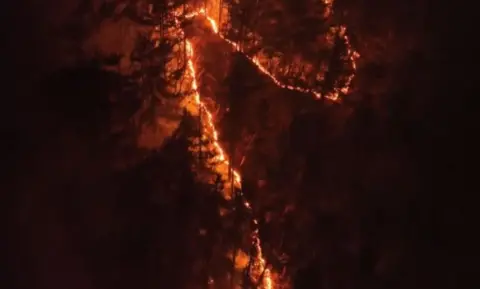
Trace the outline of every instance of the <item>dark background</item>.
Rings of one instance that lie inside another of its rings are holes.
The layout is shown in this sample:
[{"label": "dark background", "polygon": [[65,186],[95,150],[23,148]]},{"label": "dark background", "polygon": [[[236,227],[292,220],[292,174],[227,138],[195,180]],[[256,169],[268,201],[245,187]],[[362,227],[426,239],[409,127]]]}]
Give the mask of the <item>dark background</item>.
[{"label": "dark background", "polygon": [[[82,230],[88,231],[94,226],[114,226],[112,221],[100,219],[107,213],[101,211],[89,214],[92,219],[77,233],[63,232],[64,228],[80,226],[73,221],[58,219],[58,210],[68,210],[68,204],[81,207],[80,211],[95,211],[95,202],[109,202],[113,199],[106,196],[99,200],[98,194],[122,191],[111,188],[116,180],[104,180],[105,184],[95,183],[108,168],[107,147],[101,147],[98,140],[105,111],[109,110],[108,103],[100,98],[114,83],[109,76],[87,68],[56,76],[55,72],[64,60],[58,52],[58,39],[64,36],[51,33],[49,28],[62,23],[72,10],[67,4],[60,5],[61,1],[8,1],[2,9],[2,28],[5,32],[3,44],[5,61],[3,77],[4,83],[1,108],[2,146],[2,164],[7,186],[2,191],[2,210],[6,224],[1,242],[2,288],[103,288],[93,281],[101,270],[93,274],[80,251],[72,252],[64,245],[81,241]],[[396,79],[412,98],[421,99],[420,117],[416,117],[410,125],[397,128],[406,132],[400,136],[399,143],[410,137],[408,144],[414,153],[419,179],[412,189],[418,193],[409,213],[400,218],[410,219],[407,231],[413,236],[412,259],[408,267],[411,288],[475,288],[471,275],[478,270],[476,254],[478,243],[474,236],[478,228],[476,196],[478,192],[476,152],[477,119],[474,114],[477,110],[471,101],[476,96],[477,56],[473,9],[457,3],[422,3],[424,7],[417,24],[422,26],[423,54],[406,66]],[[397,25],[408,26],[411,16],[402,12],[402,7],[418,3],[410,1],[346,1],[345,5],[353,5],[371,13],[374,19],[376,9],[398,20]],[[81,205],[70,203],[68,195],[85,195]],[[41,256],[54,249],[54,260],[46,266]],[[104,288],[121,288],[120,282],[105,283]],[[127,265],[122,274],[137,276]],[[389,96],[394,100],[403,96],[398,90]],[[71,209],[72,220],[86,218],[75,214],[75,209]],[[67,94],[79,100],[75,104],[63,97]],[[415,29],[410,27],[407,33],[414,33]],[[105,267],[114,266],[107,261]]]}]

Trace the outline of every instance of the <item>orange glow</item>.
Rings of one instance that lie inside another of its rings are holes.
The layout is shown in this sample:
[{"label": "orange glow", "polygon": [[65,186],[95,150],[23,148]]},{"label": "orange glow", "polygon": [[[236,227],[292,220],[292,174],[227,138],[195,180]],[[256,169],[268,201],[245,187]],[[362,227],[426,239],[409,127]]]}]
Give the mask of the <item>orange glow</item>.
[{"label": "orange glow", "polygon": [[[228,180],[229,176],[230,163],[224,150],[220,145],[218,133],[215,127],[214,117],[202,100],[198,88],[198,83],[196,77],[196,71],[193,60],[194,58],[194,49],[191,42],[187,39],[186,43],[187,67],[187,75],[191,80],[191,88],[194,93],[185,99],[184,106],[192,115],[201,116],[202,128],[202,137],[210,140],[215,154],[214,159],[215,163],[213,169],[222,176],[222,180]],[[266,261],[263,255],[258,227],[252,232],[252,244],[256,250],[256,256],[249,256],[252,260],[252,267],[250,273],[253,282],[258,283],[260,289],[267,289],[280,288],[280,284],[275,284],[270,270],[266,265]],[[347,47],[347,57],[351,62],[353,73],[347,77],[347,81],[343,87],[334,88],[333,91],[324,95],[325,98],[334,101],[339,101],[340,93],[347,94],[350,89],[350,85],[356,70],[356,61],[360,55],[351,47],[345,26],[340,26],[340,37],[342,37]],[[244,54],[263,74],[267,76],[279,87],[304,93],[312,93],[317,100],[322,97],[321,93],[317,91],[296,86],[288,85],[282,83],[262,65],[257,57],[250,57]],[[185,18],[192,18],[199,15],[203,15],[208,20],[213,32],[227,42],[237,51],[241,52],[238,44],[229,40],[219,33],[218,25],[213,18],[208,15],[203,8],[185,15]],[[250,204],[245,198],[241,191],[241,176],[238,170],[232,170],[234,188],[239,191],[239,196],[242,200],[245,208],[251,211],[252,209]],[[185,34],[180,25],[178,18],[182,14],[178,12],[175,19],[179,36],[183,39]],[[229,200],[233,197],[230,193],[234,190],[225,185],[224,197]],[[328,11],[332,11],[331,4],[334,0],[323,0],[327,5]],[[157,47],[159,43],[158,39],[152,39]],[[253,223],[257,226],[259,220],[253,219]],[[209,284],[213,284],[213,280],[209,280]]]},{"label": "orange glow", "polygon": [[[340,37],[342,37],[347,47],[347,58],[350,62],[352,67],[352,72],[348,77],[343,87],[335,87],[332,92],[326,93],[324,97],[335,102],[340,101],[340,93],[347,94],[350,90],[350,86],[355,74],[357,66],[356,65],[356,60],[360,57],[359,53],[352,48],[350,41],[346,33],[346,27],[342,25],[340,28]],[[256,57],[251,57],[245,54],[244,54],[263,74],[267,76],[278,86],[282,88],[294,91],[313,94],[314,98],[320,99],[323,95],[318,91],[297,86],[288,85],[283,83],[279,80],[264,67],[260,63],[259,59]],[[198,15],[202,15],[207,19],[211,26],[213,32],[230,44],[236,51],[241,52],[238,44],[226,38],[219,32],[218,25],[212,17],[208,16],[203,8],[186,15],[186,18],[192,18]],[[329,10],[332,11],[333,0],[323,0]]]},{"label": "orange glow", "polygon": [[[221,147],[213,116],[205,104],[201,101],[201,97],[198,88],[198,83],[196,77],[196,70],[193,62],[194,56],[194,49],[191,42],[187,39],[186,43],[187,65],[187,71],[188,75],[191,79],[191,86],[193,93],[193,106],[191,100],[187,100],[185,107],[192,115],[197,115],[202,114],[202,138],[206,138],[210,140],[214,148],[216,164],[214,170],[221,175],[223,180],[228,180],[230,163],[223,148]],[[261,289],[273,289],[274,285],[269,268],[267,268],[265,259],[264,259],[261,247],[261,242],[257,228],[252,235],[253,244],[256,248],[257,256],[251,256],[253,265],[250,274],[254,282],[259,283]],[[242,198],[244,207],[251,211],[252,209],[249,203],[241,192],[241,178],[240,173],[233,168],[232,173],[234,181],[234,187],[240,192],[238,196]],[[215,22],[212,18],[207,18],[212,26],[212,30],[218,34],[218,28]],[[204,9],[186,15],[186,18],[191,18],[200,14],[205,14]],[[226,188],[224,194],[225,199],[230,199],[234,196],[229,195],[232,188]],[[185,35],[183,30],[180,30],[180,35],[183,39]],[[254,218],[253,223],[258,225],[258,220]],[[176,19],[177,27],[180,27],[178,19]]]},{"label": "orange glow", "polygon": [[[213,117],[211,113],[203,102],[201,101],[196,78],[195,69],[193,63],[194,50],[190,41],[187,41],[187,55],[188,59],[187,62],[189,73],[192,78],[192,88],[194,91],[194,98],[195,102],[207,116],[203,124],[205,128],[203,133],[207,136],[210,136],[214,147],[215,147],[216,153],[215,159],[228,167],[230,164],[225,155],[226,155],[218,140],[218,133],[215,127]],[[253,259],[253,268],[251,274],[254,278],[256,283],[260,281],[260,275],[264,274],[261,288],[268,289],[273,289],[273,282],[268,268],[266,268],[266,262],[264,258],[260,244],[260,240],[257,229],[252,237],[258,253],[257,256],[251,256]],[[235,188],[240,189],[241,187],[241,178],[240,174],[237,170],[233,170],[234,182]],[[217,166],[217,172],[224,173],[224,179],[228,179],[228,172]],[[241,195],[245,208],[251,210],[250,203]],[[259,223],[255,218],[254,223]]]},{"label": "orange glow", "polygon": [[[189,73],[192,78],[192,89],[194,92],[194,100],[196,105],[198,105],[206,116],[206,122],[202,125],[206,126],[203,133],[211,137],[212,142],[216,152],[215,160],[220,162],[227,166],[231,165],[230,164],[223,149],[220,145],[218,137],[218,133],[215,128],[213,116],[204,103],[201,101],[196,78],[196,74],[195,69],[193,63],[194,51],[191,42],[187,40],[186,42],[187,50],[187,65]],[[234,170],[233,172],[235,184],[236,188],[240,188],[241,182],[241,177],[238,171]]]},{"label": "orange glow", "polygon": [[[224,162],[228,167],[229,163],[226,159],[224,151],[220,145],[218,139],[218,134],[215,127],[212,115],[208,110],[203,102],[201,102],[196,79],[195,78],[195,69],[193,65],[193,48],[189,40],[187,43],[187,48],[188,66],[190,74],[193,78],[192,87],[195,92],[195,101],[205,112],[207,116],[206,127],[206,133],[212,136],[214,147],[215,145],[218,160]],[[253,259],[253,263],[251,275],[256,283],[257,282],[261,281],[261,288],[268,289],[274,288],[273,280],[270,274],[270,269],[266,268],[266,262],[263,256],[260,237],[258,234],[258,230],[257,228],[252,236],[253,243],[256,248],[257,256],[251,256]],[[237,170],[233,170],[234,179],[236,188],[241,189],[241,179],[240,174]],[[218,32],[217,24],[213,18],[206,16],[211,25],[213,32],[221,36]],[[201,14],[205,15],[205,9],[200,9],[199,11],[187,15],[188,18]],[[243,200],[243,204],[248,210],[252,209],[249,203],[241,193]],[[223,37],[221,37],[237,48],[236,44]],[[258,225],[258,221],[254,218],[253,222]],[[262,280],[259,279],[263,274]]]}]

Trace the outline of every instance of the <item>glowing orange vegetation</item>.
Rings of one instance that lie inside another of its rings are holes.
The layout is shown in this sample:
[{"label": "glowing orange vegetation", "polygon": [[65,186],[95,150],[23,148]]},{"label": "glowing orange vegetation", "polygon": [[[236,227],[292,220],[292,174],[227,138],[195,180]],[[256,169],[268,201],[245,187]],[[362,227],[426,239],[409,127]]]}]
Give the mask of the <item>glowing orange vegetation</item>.
[{"label": "glowing orange vegetation", "polygon": [[[190,100],[185,106],[189,112],[195,115],[202,114],[202,124],[203,130],[202,138],[206,138],[210,140],[215,151],[215,155],[214,160],[216,164],[214,168],[216,172],[220,174],[224,180],[228,179],[230,163],[224,150],[219,143],[219,139],[212,114],[201,100],[200,94],[198,90],[195,67],[193,62],[194,56],[194,50],[191,42],[186,40],[187,63],[188,73],[191,78],[191,86],[193,93],[193,106]],[[271,289],[274,287],[270,271],[266,266],[266,262],[263,256],[261,245],[261,241],[258,233],[258,229],[255,229],[252,235],[253,244],[256,248],[257,256],[251,256],[253,263],[251,274],[253,281],[260,283],[262,289]],[[241,192],[241,178],[240,173],[236,170],[232,170],[232,174],[234,179],[234,185],[243,201],[244,207],[251,211],[250,203],[245,198]],[[213,19],[209,18],[211,24],[214,32],[218,33],[218,29]],[[205,12],[203,11],[196,12],[186,15],[187,19]],[[234,197],[228,194],[232,191],[227,188],[224,193],[225,198],[229,199]],[[180,29],[181,37],[184,38],[184,31]],[[254,224],[258,224],[258,220],[254,219]],[[177,19],[177,24],[179,24]]]},{"label": "glowing orange vegetation", "polygon": [[[222,177],[225,181],[228,179],[230,163],[224,150],[219,143],[219,139],[212,114],[201,100],[200,94],[198,90],[195,67],[193,62],[194,54],[194,50],[190,41],[186,41],[188,74],[191,79],[191,86],[193,93],[193,104],[189,99],[185,106],[189,112],[195,115],[202,115],[202,137],[210,140],[213,146],[215,153],[215,160],[216,164],[214,168]],[[261,288],[266,289],[276,288],[270,270],[266,265],[266,261],[262,251],[258,227],[252,232],[252,243],[255,247],[257,252],[256,256],[250,256],[253,262],[250,274],[254,282],[260,283]],[[324,95],[325,98],[335,101],[339,99],[339,92],[347,94],[356,69],[356,60],[360,55],[352,49],[344,26],[340,26],[340,35],[344,40],[348,48],[347,55],[352,64],[353,72],[347,79],[346,84],[340,88],[335,88],[333,92]],[[244,55],[257,66],[259,70],[270,78],[274,83],[280,87],[305,93],[311,93],[317,98],[322,98],[321,93],[314,90],[283,84],[264,67],[260,63],[258,58]],[[198,15],[204,15],[210,24],[213,32],[218,35],[232,46],[236,51],[240,51],[238,44],[231,41],[219,33],[218,26],[214,19],[207,15],[205,9],[201,9],[184,16],[187,18],[192,18]],[[244,207],[251,211],[251,205],[245,198],[241,192],[241,178],[240,173],[236,170],[232,170],[234,185],[243,201]],[[324,0],[327,5],[328,10],[332,11],[331,6],[332,0]],[[227,192],[228,188],[224,193],[226,198],[229,199],[233,197]],[[182,38],[185,36],[184,31],[179,29]],[[252,221],[256,226],[259,220],[255,219]],[[176,19],[177,27],[180,27],[178,19]],[[209,279],[209,283],[213,283],[213,280]],[[180,16],[179,12],[176,16]]]},{"label": "glowing orange vegetation", "polygon": [[[354,77],[357,66],[356,65],[356,60],[360,57],[359,53],[352,48],[349,38],[346,34],[346,27],[342,25],[340,28],[339,36],[342,37],[347,49],[347,58],[350,62],[352,67],[352,73],[347,78],[345,84],[341,87],[335,87],[332,92],[326,93],[324,97],[333,101],[339,101],[340,93],[347,94],[349,93],[351,82]],[[318,91],[302,87],[285,84],[279,80],[262,65],[257,57],[251,57],[245,54],[244,54],[263,74],[267,76],[279,87],[304,93],[309,93],[313,94],[315,98],[320,99],[323,95]],[[226,38],[219,33],[218,25],[212,17],[208,16],[203,8],[195,12],[186,15],[187,19],[201,14],[208,20],[214,33],[218,35],[232,46],[236,51],[240,51],[240,46],[236,43]],[[333,0],[325,0],[328,11],[332,11]]]},{"label": "glowing orange vegetation", "polygon": [[[225,153],[219,142],[217,129],[216,131],[213,118],[211,113],[206,106],[201,100],[195,75],[196,75],[193,60],[194,53],[192,45],[189,40],[187,43],[187,53],[188,61],[187,63],[189,72],[192,77],[192,88],[194,92],[194,98],[195,102],[201,109],[205,113],[206,117],[204,124],[204,134],[210,136],[213,145],[216,151],[215,159],[220,162],[219,166],[223,165],[228,167],[230,164],[226,157]],[[257,256],[253,256],[252,276],[255,282],[259,281],[262,274],[263,274],[263,288],[268,289],[273,289],[273,282],[268,268],[266,268],[266,262],[263,256],[261,246],[261,242],[257,228],[252,235],[253,243],[256,248]],[[237,170],[233,170],[234,182],[235,188],[240,189],[241,187],[241,178],[240,174]],[[239,193],[241,198],[242,196],[244,206],[251,211],[251,207],[248,201],[244,199],[243,193]],[[217,172],[223,173],[226,180],[228,172],[220,167],[217,167]],[[253,223],[258,223],[256,219]]]},{"label": "glowing orange vegetation", "polygon": [[[215,128],[213,117],[203,102],[201,101],[197,83],[195,76],[195,69],[192,61],[194,54],[193,48],[190,42],[187,40],[187,51],[188,61],[187,63],[189,72],[193,79],[192,86],[195,96],[194,98],[196,103],[205,113],[207,117],[205,122],[206,128],[205,133],[211,136],[213,144],[216,150],[216,159],[224,164],[223,165],[229,166],[229,161],[225,158],[225,153],[219,143],[218,137],[218,133]],[[252,235],[253,244],[256,248],[257,256],[251,256],[253,259],[253,265],[251,271],[251,276],[254,282],[257,282],[261,281],[262,288],[267,289],[271,289],[274,287],[270,271],[266,266],[266,262],[263,256],[258,229],[255,229]],[[236,188],[241,189],[241,178],[240,174],[237,170],[233,170],[234,182]],[[213,31],[218,34],[218,28],[215,21],[212,18],[208,17],[207,18],[211,25]],[[202,9],[196,12],[186,15],[187,19],[200,14],[205,15],[205,11]],[[250,204],[244,197],[239,189],[244,206],[249,210],[251,210]],[[225,172],[223,169],[217,168],[218,172]],[[258,222],[255,218],[253,223],[258,224]]]},{"label": "glowing orange vegetation", "polygon": [[[196,74],[193,62],[194,53],[193,48],[191,42],[187,40],[186,44],[187,48],[187,64],[189,73],[192,78],[192,89],[194,93],[194,98],[195,104],[199,106],[201,110],[206,116],[206,120],[204,124],[204,133],[210,136],[213,145],[216,151],[215,160],[227,166],[231,165],[230,164],[223,149],[220,145],[217,131],[214,124],[213,116],[204,103],[201,101],[196,78]],[[233,172],[235,185],[240,189],[241,181],[241,177],[238,171],[234,170]]]}]

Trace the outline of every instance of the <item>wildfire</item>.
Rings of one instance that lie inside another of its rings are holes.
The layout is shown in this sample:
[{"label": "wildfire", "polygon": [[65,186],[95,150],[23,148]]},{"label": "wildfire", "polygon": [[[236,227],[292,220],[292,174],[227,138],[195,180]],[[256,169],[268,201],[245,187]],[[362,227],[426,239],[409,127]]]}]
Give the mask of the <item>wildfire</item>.
[{"label": "wildfire", "polygon": [[[196,74],[193,62],[194,52],[191,42],[187,40],[186,42],[187,52],[187,65],[189,74],[192,79],[192,89],[194,93],[194,101],[197,106],[200,107],[201,112],[199,111],[193,113],[199,113],[204,112],[206,116],[205,126],[204,131],[205,134],[211,137],[212,143],[216,151],[215,160],[228,167],[230,165],[229,161],[226,157],[225,151],[224,151],[219,142],[218,133],[215,128],[213,116],[206,106],[201,100],[197,82],[196,78]],[[234,181],[236,186],[240,189],[241,181],[241,176],[237,170],[233,170]],[[224,172],[224,170],[220,170],[218,171]]]},{"label": "wildfire", "polygon": [[[226,180],[228,179],[228,170],[230,163],[223,148],[220,144],[217,130],[216,130],[213,116],[204,102],[201,101],[201,97],[198,88],[198,83],[196,77],[196,70],[193,62],[194,56],[194,50],[191,42],[187,39],[186,44],[188,74],[192,78],[191,85],[193,93],[193,101],[194,105],[186,105],[186,107],[192,114],[197,115],[202,114],[203,137],[210,139],[215,151],[215,161],[218,163],[214,169]],[[262,288],[266,289],[270,289],[274,288],[274,283],[269,269],[266,265],[266,261],[263,256],[258,228],[252,234],[253,243],[257,252],[256,256],[251,256],[253,263],[251,274],[255,282],[261,282]],[[251,210],[250,204],[241,192],[241,174],[233,168],[232,173],[234,181],[234,187],[240,192],[240,196],[246,209]],[[215,22],[212,18],[208,18],[214,32],[218,34],[218,28]],[[186,15],[186,18],[191,18],[201,13],[205,14],[204,10],[200,10]],[[225,191],[225,198],[231,198],[227,191]],[[184,37],[184,31],[180,29],[181,37]],[[257,225],[259,220],[255,219],[252,222]]]},{"label": "wildfire", "polygon": [[[194,51],[192,43],[187,40],[186,47],[188,76],[191,77],[191,86],[193,93],[193,105],[190,101],[186,106],[187,110],[194,115],[201,115],[203,131],[201,136],[211,140],[215,154],[216,165],[214,169],[221,175],[223,179],[228,180],[230,163],[223,148],[221,147],[213,116],[201,98],[198,88],[195,66],[193,62],[194,56]],[[266,266],[266,262],[262,251],[258,228],[253,231],[252,238],[252,243],[256,250],[256,256],[250,256],[252,260],[251,276],[254,282],[260,283],[262,289],[272,289],[276,286],[271,275],[270,269]],[[352,74],[348,76],[345,85],[340,88],[336,88],[331,92],[324,95],[324,97],[333,101],[338,101],[340,93],[347,94],[356,70],[356,59],[360,56],[351,46],[347,35],[345,26],[340,26],[340,34],[347,46],[347,58],[352,62]],[[320,92],[296,86],[288,85],[281,82],[261,64],[257,57],[251,57],[244,54],[262,73],[266,75],[279,87],[304,93],[312,93],[317,99],[323,97]],[[238,44],[224,37],[219,31],[217,23],[212,17],[208,16],[204,9],[200,9],[185,15],[185,18],[192,18],[198,15],[203,15],[209,22],[213,32],[230,44],[235,50],[241,52]],[[250,204],[245,198],[241,192],[241,174],[233,168],[232,173],[235,189],[238,189],[241,198],[246,209],[251,210]],[[332,11],[331,4],[334,0],[324,0],[328,7],[330,12]],[[182,13],[177,13],[175,19],[176,23],[179,24],[178,16]],[[185,35],[184,31],[179,29],[182,39]],[[231,198],[232,197],[225,191],[225,198]],[[253,224],[258,225],[258,219],[253,219]]]},{"label": "wildfire", "polygon": [[[191,42],[187,40],[187,55],[188,59],[187,62],[189,74],[192,78],[192,89],[194,92],[194,98],[195,102],[205,114],[206,116],[206,120],[204,124],[206,126],[204,131],[205,135],[210,136],[214,147],[216,151],[215,159],[225,166],[230,166],[230,164],[226,157],[225,151],[224,151],[219,142],[217,130],[215,128],[213,116],[206,106],[201,100],[198,90],[198,84],[197,84],[195,68],[193,62],[194,51]],[[263,256],[261,245],[261,241],[258,234],[258,229],[254,231],[253,242],[255,244],[257,252],[257,256],[254,256],[254,268],[253,273],[257,283],[260,279],[263,273],[263,288],[268,289],[273,289],[273,281],[270,274],[270,270],[266,266],[266,262]],[[237,170],[233,170],[234,182],[235,187],[239,189],[241,188],[241,178],[240,174]],[[251,210],[251,207],[248,201],[244,197],[242,193],[241,195],[245,208]],[[219,167],[217,167],[217,171],[226,175],[227,172]],[[255,218],[253,223],[259,223]],[[224,175],[224,179],[228,176]]]},{"label": "wildfire", "polygon": [[[343,87],[335,87],[332,92],[327,93],[323,96],[327,99],[334,101],[339,101],[340,93],[348,94],[352,80],[353,80],[357,68],[356,61],[361,55],[351,47],[349,36],[346,33],[346,27],[341,25],[339,34],[343,39],[347,47],[347,58],[350,62],[352,66],[352,72],[348,77]],[[279,80],[263,66],[261,64],[257,56],[251,57],[245,54],[244,54],[263,74],[267,76],[278,86],[282,88],[294,91],[313,94],[315,98],[320,99],[322,96],[321,92],[305,88],[299,86],[295,86],[283,83]],[[186,15],[186,18],[191,18],[201,14],[207,19],[210,24],[212,31],[232,46],[236,51],[241,52],[239,44],[232,41],[223,36],[219,31],[216,21],[206,13],[204,8]],[[327,4],[327,8],[332,11],[333,0],[325,0],[325,4]]]}]

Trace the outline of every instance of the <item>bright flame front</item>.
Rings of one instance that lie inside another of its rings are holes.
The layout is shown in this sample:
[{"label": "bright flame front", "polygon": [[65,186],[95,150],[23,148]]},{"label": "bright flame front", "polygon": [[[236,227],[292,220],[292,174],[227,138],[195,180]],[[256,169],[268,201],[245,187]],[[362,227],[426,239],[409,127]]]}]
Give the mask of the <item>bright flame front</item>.
[{"label": "bright flame front", "polygon": [[[347,57],[351,64],[353,72],[347,77],[347,80],[342,87],[336,87],[330,92],[323,95],[326,98],[335,102],[340,101],[340,93],[347,94],[350,90],[351,83],[355,75],[357,67],[356,62],[361,55],[351,47],[349,36],[346,33],[346,27],[342,24],[339,28],[339,34],[343,39],[347,48]],[[313,94],[315,98],[320,99],[322,96],[321,92],[297,86],[285,84],[279,80],[262,65],[257,57],[251,57],[245,54],[244,54],[263,74],[267,76],[278,86],[282,88],[294,91]],[[237,51],[241,52],[239,44],[232,41],[223,36],[219,31],[218,26],[214,19],[208,15],[204,9],[202,8],[185,16],[189,19],[198,15],[202,15],[207,19],[210,24],[212,31],[232,46]],[[333,0],[324,0],[328,11],[332,11]]]},{"label": "bright flame front", "polygon": [[[187,63],[188,75],[191,79],[191,87],[193,92],[192,99],[187,99],[185,106],[188,111],[193,115],[202,116],[202,138],[206,138],[210,140],[214,148],[216,164],[214,168],[216,172],[220,174],[224,180],[228,180],[229,172],[231,166],[224,150],[220,145],[218,133],[215,127],[215,122],[212,114],[207,107],[202,101],[199,93],[195,67],[193,62],[194,56],[194,49],[192,43],[186,40]],[[266,265],[266,261],[263,255],[258,229],[253,230],[252,239],[252,243],[256,250],[256,256],[250,256],[253,261],[251,272],[252,281],[258,283],[262,289],[271,289],[277,287],[272,277],[270,270]],[[351,61],[353,69],[353,73],[347,77],[347,80],[344,86],[340,88],[336,88],[331,92],[323,96],[333,101],[338,101],[340,93],[347,94],[356,70],[356,61],[360,55],[351,47],[348,37],[345,32],[346,28],[342,25],[340,28],[341,34],[347,46],[347,56]],[[313,90],[295,86],[283,84],[261,64],[257,57],[250,57],[244,54],[264,75],[266,75],[279,87],[304,93],[312,93],[317,99],[322,97],[321,93]],[[212,17],[208,16],[204,9],[201,9],[185,15],[185,18],[192,18],[199,15],[203,15],[208,20],[213,32],[230,44],[236,51],[240,51],[238,44],[229,40],[219,33],[218,25]],[[232,198],[231,192],[236,189],[240,192],[240,196],[246,209],[251,210],[251,206],[241,192],[241,177],[239,172],[233,169],[232,172],[234,183],[234,188],[225,188],[224,196],[227,200]],[[332,10],[332,0],[324,0],[330,14]],[[181,38],[185,36],[184,30],[180,30]],[[257,225],[259,220],[255,219],[252,222]],[[176,16],[180,16],[179,12]],[[179,24],[178,18],[176,21]]]},{"label": "bright flame front", "polygon": [[[210,140],[214,148],[215,152],[214,158],[216,162],[214,170],[221,175],[223,180],[228,180],[230,165],[229,161],[224,150],[220,144],[218,132],[215,127],[215,122],[212,114],[206,105],[201,100],[200,94],[198,90],[198,83],[196,77],[196,70],[193,62],[194,56],[194,49],[191,41],[187,40],[186,45],[187,63],[188,75],[191,79],[191,87],[193,92],[192,99],[187,99],[186,109],[193,115],[201,116],[203,130],[201,136]],[[252,281],[257,283],[264,289],[270,289],[274,288],[274,282],[272,278],[270,270],[266,265],[266,260],[264,259],[258,229],[255,229],[252,235],[252,242],[257,252],[256,256],[250,256],[253,262],[251,272]],[[239,171],[232,169],[232,173],[234,182],[234,188],[225,187],[224,196],[227,200],[233,198],[231,193],[235,188],[238,192],[246,209],[251,210],[250,204],[245,198],[241,192],[241,177]],[[204,9],[185,15],[188,19],[200,14],[205,14]],[[208,18],[214,32],[218,34],[218,28],[215,22],[212,18]],[[258,225],[258,220],[254,219],[253,223]],[[182,37],[184,37],[184,32],[181,30]]]}]

